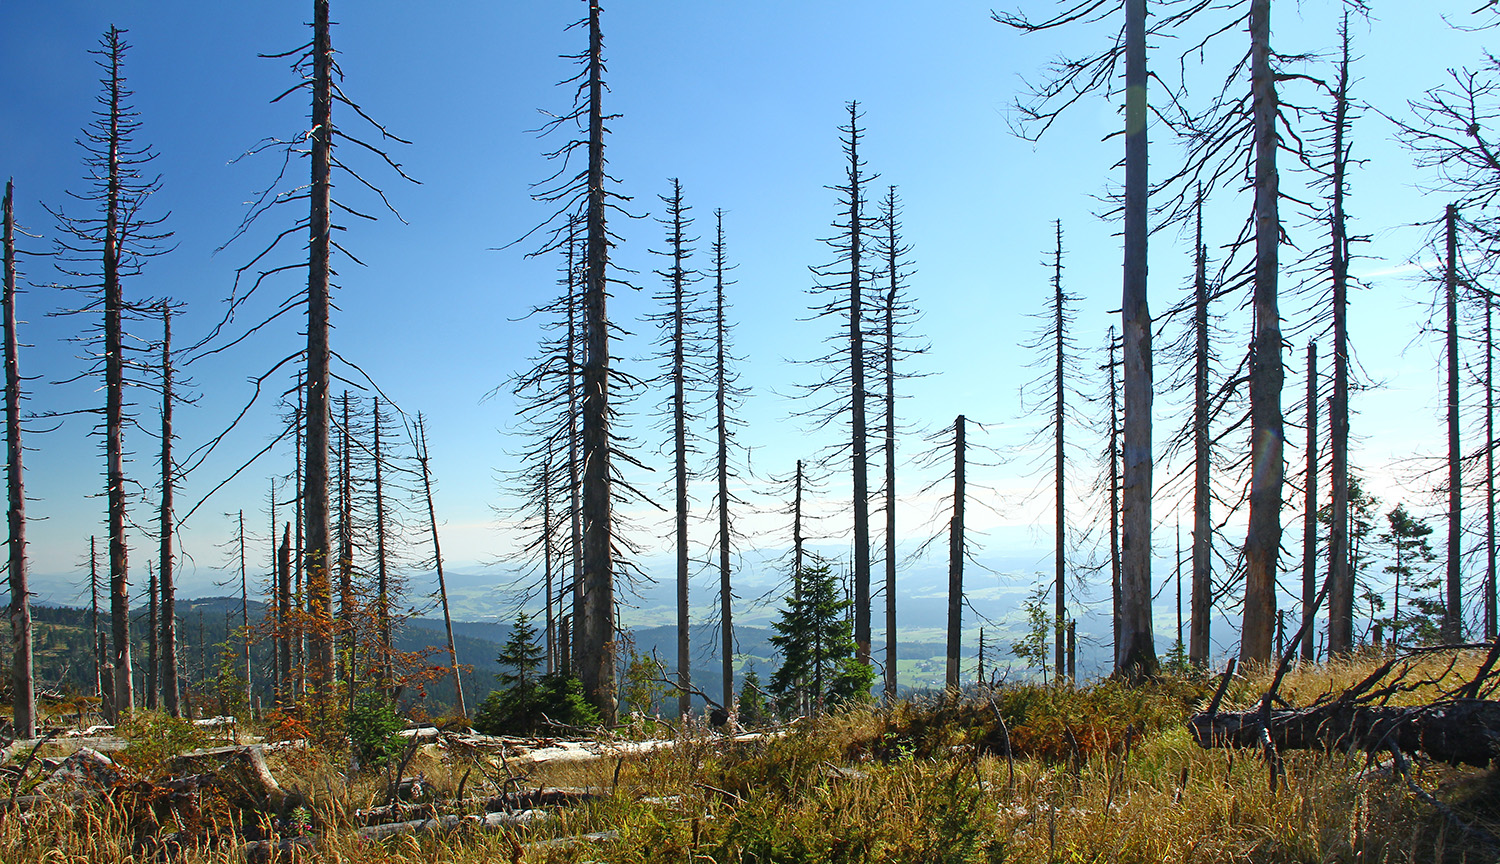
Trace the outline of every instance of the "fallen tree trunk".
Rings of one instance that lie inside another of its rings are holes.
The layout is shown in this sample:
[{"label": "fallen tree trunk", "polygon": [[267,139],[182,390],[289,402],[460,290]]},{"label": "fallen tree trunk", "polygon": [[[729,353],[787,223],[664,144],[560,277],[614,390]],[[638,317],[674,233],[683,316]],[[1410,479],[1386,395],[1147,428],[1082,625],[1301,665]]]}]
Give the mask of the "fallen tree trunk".
[{"label": "fallen tree trunk", "polygon": [[1356,704],[1338,700],[1309,708],[1233,713],[1200,713],[1188,720],[1191,734],[1200,747],[1265,747],[1267,737],[1277,750],[1338,749],[1372,753],[1396,748],[1405,753],[1421,753],[1434,760],[1455,765],[1488,767],[1500,752],[1500,701],[1459,699],[1422,706],[1395,707]]},{"label": "fallen tree trunk", "polygon": [[510,812],[548,806],[562,806],[579,804],[605,797],[605,793],[588,789],[544,787],[538,789],[524,790],[495,797],[476,797],[463,800],[436,801],[422,804],[392,804],[355,811],[355,821],[368,825],[385,823],[405,817],[409,820],[415,818],[428,818],[443,812],[458,810],[478,810],[486,812]]},{"label": "fallen tree trunk", "polygon": [[438,833],[462,828],[479,829],[491,829],[515,827],[534,823],[548,817],[548,812],[539,810],[527,810],[514,813],[492,813],[482,816],[449,815],[423,819],[377,825],[356,829],[354,835],[364,840],[372,841],[406,833]]}]

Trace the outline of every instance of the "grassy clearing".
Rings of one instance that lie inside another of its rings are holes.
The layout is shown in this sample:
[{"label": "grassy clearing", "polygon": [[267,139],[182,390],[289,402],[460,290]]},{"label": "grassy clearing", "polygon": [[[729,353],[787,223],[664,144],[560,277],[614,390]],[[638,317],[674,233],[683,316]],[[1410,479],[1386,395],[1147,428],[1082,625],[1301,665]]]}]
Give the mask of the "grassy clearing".
[{"label": "grassy clearing", "polygon": [[[1107,683],[1080,689],[1013,687],[970,698],[901,705],[889,712],[861,710],[796,724],[783,737],[729,748],[705,735],[684,737],[675,748],[636,758],[535,766],[519,782],[524,785],[585,786],[613,793],[519,830],[405,836],[365,843],[352,837],[354,809],[384,802],[385,779],[373,771],[347,778],[342,757],[316,750],[275,754],[271,766],[284,786],[305,795],[320,846],[298,860],[394,862],[842,862],[1474,862],[1495,860],[1494,853],[1479,846],[1361,754],[1287,753],[1285,788],[1271,792],[1265,765],[1256,753],[1200,750],[1189,738],[1182,721],[1211,695],[1212,682],[1168,679],[1134,690]],[[23,821],[11,813],[0,819],[0,862],[135,862],[164,849],[162,838],[187,826],[153,816],[152,804],[116,791],[107,804],[53,802]],[[1466,818],[1500,834],[1500,783],[1490,773],[1426,765],[1417,781]],[[200,809],[203,842],[176,850],[170,858],[191,862],[243,862],[242,839],[287,830],[266,820],[247,828],[244,814],[207,799]],[[491,794],[507,784],[503,764],[426,748],[411,765],[442,796]],[[1282,689],[1300,705],[1366,676],[1375,666],[1369,659],[1293,674]],[[1401,693],[1393,701],[1411,704],[1426,702],[1473,670],[1478,658],[1466,657],[1442,679]],[[1225,707],[1249,707],[1266,683],[1254,676],[1231,685]],[[540,847],[538,840],[610,831],[615,838],[586,846]],[[1440,678],[1449,658],[1432,656],[1406,675],[1409,682]],[[1004,757],[1007,734],[1014,759]]]}]

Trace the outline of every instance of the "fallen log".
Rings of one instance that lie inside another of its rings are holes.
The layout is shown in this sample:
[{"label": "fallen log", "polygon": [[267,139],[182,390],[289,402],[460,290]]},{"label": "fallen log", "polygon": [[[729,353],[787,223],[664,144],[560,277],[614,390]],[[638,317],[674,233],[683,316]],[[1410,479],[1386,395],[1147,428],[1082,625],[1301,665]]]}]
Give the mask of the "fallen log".
[{"label": "fallen log", "polygon": [[174,774],[192,774],[209,773],[215,775],[222,790],[230,800],[240,806],[262,811],[280,812],[287,799],[287,793],[282,789],[269,770],[259,745],[222,747],[191,751],[174,757],[171,766]]},{"label": "fallen log", "polygon": [[548,818],[549,813],[539,810],[526,810],[514,813],[490,813],[482,816],[449,815],[423,819],[377,825],[356,829],[354,835],[362,840],[373,841],[397,835],[411,833],[438,833],[460,829],[492,829],[524,826]]},{"label": "fallen log", "polygon": [[392,804],[355,811],[355,821],[369,826],[403,818],[430,818],[443,811],[474,810],[485,812],[511,812],[542,807],[576,805],[606,797],[603,791],[575,788],[542,787],[491,797],[477,797],[460,800],[437,801],[423,804]]},{"label": "fallen log", "polygon": [[1405,753],[1421,753],[1436,761],[1487,768],[1500,752],[1500,700],[1455,699],[1422,706],[1384,706],[1360,704],[1338,700],[1314,707],[1233,713],[1200,713],[1188,720],[1191,733],[1199,747],[1264,747],[1267,737],[1277,750],[1338,749],[1375,753],[1396,748]]}]

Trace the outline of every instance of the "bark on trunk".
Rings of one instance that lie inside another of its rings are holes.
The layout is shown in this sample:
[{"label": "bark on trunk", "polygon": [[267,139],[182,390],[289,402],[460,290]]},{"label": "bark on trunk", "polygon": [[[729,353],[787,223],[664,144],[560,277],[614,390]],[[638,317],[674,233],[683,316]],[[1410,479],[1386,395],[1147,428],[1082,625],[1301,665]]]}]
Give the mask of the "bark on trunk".
[{"label": "bark on trunk", "polygon": [[1330,654],[1337,657],[1352,650],[1354,588],[1348,525],[1348,439],[1349,435],[1347,301],[1348,244],[1344,210],[1347,157],[1345,139],[1348,111],[1348,52],[1346,38],[1335,107],[1331,229],[1331,255],[1334,356],[1333,392],[1330,413],[1331,488],[1328,583],[1328,645]]},{"label": "bark on trunk", "polygon": [[612,516],[611,502],[608,320],[606,311],[608,236],[605,225],[603,71],[600,5],[592,0],[589,12],[588,92],[587,259],[584,305],[585,356],[583,366],[582,442],[583,456],[583,618],[578,627],[581,684],[606,726],[613,724],[616,718]]},{"label": "bark on trunk", "polygon": [[899,285],[899,240],[896,233],[896,212],[895,187],[891,187],[886,211],[888,292],[884,309],[883,331],[885,403],[885,593],[886,647],[884,691],[887,704],[894,704],[898,686],[898,661],[896,583],[897,496],[896,491],[896,435],[894,324]]},{"label": "bark on trunk", "polygon": [[854,631],[857,661],[869,665],[871,658],[870,547],[868,473],[865,372],[863,337],[865,315],[862,262],[863,221],[863,179],[858,155],[859,131],[857,103],[850,103],[849,168],[849,336],[852,486],[853,530]]},{"label": "bark on trunk", "polygon": [[1203,241],[1201,196],[1200,194],[1195,245],[1195,332],[1196,337],[1194,387],[1194,524],[1192,538],[1192,587],[1191,591],[1188,657],[1190,664],[1200,669],[1207,668],[1210,658],[1210,644],[1212,593],[1211,551],[1212,539],[1211,506],[1211,469],[1209,395],[1210,344],[1209,339],[1209,295],[1207,275],[1207,251]]},{"label": "bark on trunk", "polygon": [[276,701],[279,706],[291,705],[294,700],[294,689],[292,673],[291,616],[292,603],[291,584],[291,551],[290,523],[283,526],[283,536],[276,556],[276,571],[279,619],[277,625],[276,645],[278,656],[278,676],[276,680]]},{"label": "bark on trunk", "polygon": [[728,345],[728,326],[726,313],[723,214],[720,209],[716,214],[716,241],[714,245],[715,291],[714,327],[715,331],[715,389],[716,461],[718,508],[721,645],[723,692],[724,706],[737,705],[733,688],[734,635],[732,610],[731,535],[729,480],[729,420],[727,411],[730,383]]},{"label": "bark on trunk", "polygon": [[17,324],[15,307],[16,283],[15,231],[13,208],[13,182],[7,181],[3,202],[5,391],[8,510],[8,567],[10,602],[9,614],[12,633],[12,686],[13,732],[17,738],[36,738],[36,708],[33,669],[32,626],[26,557],[25,504],[20,416],[21,378],[19,370]]},{"label": "bark on trunk", "polygon": [[1457,309],[1457,207],[1449,204],[1445,214],[1447,260],[1445,278],[1446,287],[1447,421],[1448,445],[1448,527],[1446,573],[1446,599],[1441,626],[1441,638],[1452,645],[1462,641],[1461,528],[1462,489],[1461,484],[1461,448],[1459,406],[1459,371]]},{"label": "bark on trunk", "polygon": [[457,700],[456,705],[459,716],[468,716],[457,657],[452,622],[450,614],[438,529],[435,518],[435,509],[430,480],[429,453],[425,436],[425,422],[419,413],[417,420],[419,459],[422,475],[424,496],[426,500],[432,537],[434,562],[444,620],[448,651]]},{"label": "bark on trunk", "polygon": [[169,303],[162,303],[164,333],[162,358],[163,384],[161,419],[161,498],[159,512],[159,551],[158,572],[161,614],[159,637],[160,684],[165,712],[174,717],[181,717],[177,649],[175,601],[175,561],[174,542],[175,522],[174,499],[177,478],[173,458],[173,414],[175,401],[171,349],[171,323],[172,309]]},{"label": "bark on trunk", "polygon": [[1117,667],[1131,680],[1154,674],[1157,667],[1151,617],[1152,404],[1153,400],[1152,329],[1147,296],[1147,202],[1148,192],[1147,135],[1146,0],[1126,0],[1126,89],[1124,251],[1122,306],[1124,385],[1124,416],[1121,605],[1121,630],[1117,632]]},{"label": "bark on trunk", "polygon": [[959,687],[959,675],[961,640],[961,615],[963,598],[965,472],[965,416],[959,415],[955,420],[954,457],[954,488],[953,513],[950,525],[948,618],[946,659],[946,688],[956,691]]},{"label": "bark on trunk", "polygon": [[122,319],[123,300],[120,272],[120,232],[122,225],[122,190],[118,167],[122,158],[121,105],[123,83],[120,72],[123,47],[117,31],[111,28],[110,41],[108,164],[106,230],[103,249],[103,270],[106,407],[106,462],[113,669],[112,721],[134,706],[134,700],[129,623],[128,551],[126,539],[126,494],[123,468],[124,374]]},{"label": "bark on trunk", "polygon": [[1270,0],[1251,0],[1249,15],[1251,39],[1251,81],[1254,131],[1255,205],[1254,331],[1250,372],[1251,456],[1250,516],[1245,544],[1246,582],[1240,658],[1241,666],[1271,661],[1277,605],[1275,580],[1281,532],[1280,514],[1282,481],[1284,477],[1281,396],[1284,373],[1281,355],[1281,337],[1277,287],[1279,242],[1278,181],[1276,165],[1278,104],[1270,47]]},{"label": "bark on trunk", "polygon": [[1066,519],[1064,497],[1065,471],[1065,389],[1064,382],[1065,360],[1065,332],[1064,297],[1062,287],[1062,239],[1061,224],[1059,219],[1056,223],[1056,245],[1053,265],[1055,366],[1054,447],[1054,507],[1055,561],[1054,664],[1055,668],[1054,679],[1060,682],[1065,679],[1067,658],[1065,625],[1067,621],[1065,570]]},{"label": "bark on trunk", "polygon": [[[1304,616],[1312,616],[1318,590],[1316,567],[1317,514],[1318,454],[1318,438],[1317,355],[1316,344],[1310,341],[1308,345],[1306,410],[1307,426],[1306,476],[1304,494],[1302,599]],[[1304,625],[1301,643],[1301,657],[1304,662],[1313,662],[1315,652],[1315,628]]]},{"label": "bark on trunk", "polygon": [[329,476],[329,285],[331,236],[330,213],[330,174],[333,133],[331,116],[332,96],[331,81],[332,53],[329,22],[329,0],[314,0],[313,78],[309,244],[308,337],[307,348],[305,474],[302,496],[306,526],[305,568],[309,595],[309,658],[311,684],[314,689],[314,708],[320,721],[331,720],[333,678],[334,630],[331,614],[328,480]]},{"label": "bark on trunk", "polygon": [[387,541],[388,528],[384,490],[384,477],[385,469],[382,447],[380,401],[377,395],[372,400],[372,408],[376,535],[377,595],[376,619],[379,645],[378,667],[381,673],[381,685],[388,694],[394,694],[395,680],[393,664],[393,647]]}]

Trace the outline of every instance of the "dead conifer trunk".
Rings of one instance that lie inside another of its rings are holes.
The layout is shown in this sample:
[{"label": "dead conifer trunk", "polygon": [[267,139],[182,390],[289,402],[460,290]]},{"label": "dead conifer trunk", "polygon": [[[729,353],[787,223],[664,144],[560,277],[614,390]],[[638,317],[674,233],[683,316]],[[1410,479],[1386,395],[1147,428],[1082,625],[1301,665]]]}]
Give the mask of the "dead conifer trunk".
[{"label": "dead conifer trunk", "polygon": [[1054,549],[1055,563],[1054,655],[1055,681],[1064,681],[1067,659],[1065,625],[1067,617],[1065,571],[1066,517],[1064,496],[1065,476],[1065,372],[1066,320],[1062,282],[1062,239],[1061,224],[1059,219],[1055,224],[1056,240],[1053,267],[1054,310],[1053,332],[1055,352],[1055,399],[1053,423],[1054,430]]},{"label": "dead conifer trunk", "polygon": [[447,644],[456,696],[456,706],[459,716],[468,716],[461,680],[450,613],[438,530],[435,518],[435,507],[432,493],[429,462],[430,456],[425,436],[425,420],[419,412],[416,419],[418,460],[422,474],[424,496],[426,500],[432,537],[434,562],[438,583],[440,600],[443,613]]},{"label": "dead conifer trunk", "polygon": [[1212,532],[1211,514],[1209,382],[1210,347],[1209,332],[1209,296],[1207,274],[1207,251],[1202,238],[1202,202],[1200,193],[1195,244],[1195,326],[1194,419],[1194,524],[1192,536],[1192,572],[1188,656],[1191,665],[1205,670],[1209,663],[1212,595],[1211,580],[1211,554]]},{"label": "dead conifer trunk", "polygon": [[950,690],[958,690],[961,641],[961,615],[963,599],[965,469],[965,416],[960,414],[956,419],[954,427],[954,486],[953,513],[950,524],[949,561],[949,584],[945,686]]},{"label": "dead conifer trunk", "polygon": [[13,183],[8,180],[3,201],[5,386],[8,509],[8,566],[10,601],[9,615],[12,632],[12,690],[13,734],[18,738],[36,738],[36,710],[33,668],[32,629],[26,556],[25,508],[20,417],[21,378],[19,370],[17,325],[15,308],[16,284],[15,228],[13,206]]},{"label": "dead conifer trunk", "polygon": [[375,523],[377,594],[376,618],[379,649],[378,667],[381,675],[381,686],[389,695],[394,693],[393,645],[390,603],[387,539],[388,530],[384,486],[385,467],[382,447],[380,401],[377,395],[372,400],[373,446],[375,502]]},{"label": "dead conifer trunk", "polygon": [[144,677],[145,689],[145,708],[155,710],[158,706],[159,635],[159,583],[157,574],[148,560],[148,621],[147,660]]},{"label": "dead conifer trunk", "polygon": [[[1312,616],[1318,593],[1316,568],[1317,536],[1318,435],[1317,356],[1316,343],[1309,341],[1307,351],[1307,372],[1306,417],[1307,429],[1306,476],[1304,487],[1302,608],[1304,616]],[[1307,663],[1312,663],[1315,653],[1315,628],[1304,623],[1302,630],[1301,659]]]},{"label": "dead conifer trunk", "polygon": [[294,701],[295,691],[292,672],[292,631],[291,618],[292,602],[291,551],[290,524],[284,524],[282,538],[276,557],[277,613],[276,642],[278,674],[276,680],[275,700],[279,707],[289,705]]},{"label": "dead conifer trunk", "polygon": [[177,477],[173,457],[173,412],[175,399],[171,350],[171,327],[172,305],[164,300],[162,306],[163,323],[161,436],[161,498],[159,512],[159,550],[158,573],[161,609],[160,634],[160,684],[165,712],[174,717],[181,717],[176,630],[176,602],[174,537],[175,527],[174,496]]},{"label": "dead conifer trunk", "polygon": [[1446,600],[1440,630],[1442,639],[1451,645],[1462,641],[1461,530],[1461,509],[1462,505],[1459,397],[1459,373],[1457,303],[1457,207],[1449,204],[1445,212],[1446,256],[1445,280],[1446,302],[1447,408],[1448,456],[1448,526],[1446,576]]}]

